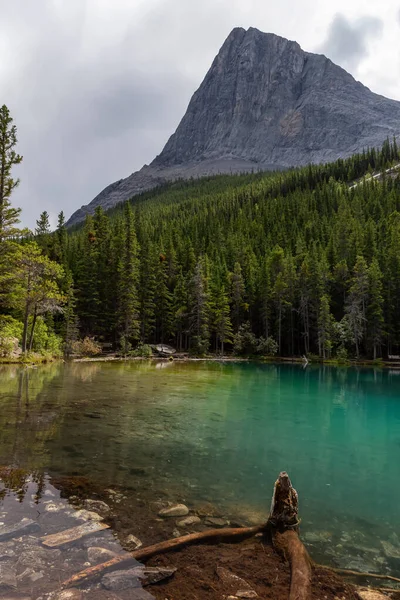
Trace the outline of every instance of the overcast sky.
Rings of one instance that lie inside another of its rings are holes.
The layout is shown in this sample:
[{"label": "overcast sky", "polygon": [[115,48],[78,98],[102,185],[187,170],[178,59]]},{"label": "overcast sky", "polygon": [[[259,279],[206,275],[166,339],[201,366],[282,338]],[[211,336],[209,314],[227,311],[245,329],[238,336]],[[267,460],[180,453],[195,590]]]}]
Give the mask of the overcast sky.
[{"label": "overcast sky", "polygon": [[24,155],[24,163],[13,171],[22,179],[12,201],[23,209],[23,224],[33,227],[40,212],[47,209],[54,225],[58,211],[63,210],[68,218],[80,205],[89,203],[107,184],[128,175],[153,159],[158,154],[183,115],[192,94],[201,82],[213,59],[232,28],[236,26],[253,27],[298,41],[305,50],[323,53],[346,69],[375,92],[400,100],[400,4],[398,0],[337,0],[333,3],[322,0],[140,0],[0,0],[0,103],[8,105],[18,128],[20,153]]}]

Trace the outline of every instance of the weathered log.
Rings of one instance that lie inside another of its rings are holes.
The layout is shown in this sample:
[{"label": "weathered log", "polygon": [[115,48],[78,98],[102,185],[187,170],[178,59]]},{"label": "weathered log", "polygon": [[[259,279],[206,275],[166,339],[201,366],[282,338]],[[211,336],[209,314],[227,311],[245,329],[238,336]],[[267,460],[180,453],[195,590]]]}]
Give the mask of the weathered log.
[{"label": "weathered log", "polygon": [[214,529],[198,533],[190,534],[162,542],[143,548],[139,549],[128,554],[121,554],[104,563],[88,568],[78,573],[63,583],[61,587],[65,588],[79,585],[116,567],[119,568],[133,559],[140,561],[147,560],[153,556],[181,549],[183,547],[199,543],[237,542],[248,537],[253,536],[266,530],[266,524],[262,525],[244,528],[236,528]]},{"label": "weathered log", "polygon": [[287,472],[281,472],[278,479],[275,483],[270,515],[268,522],[268,528],[272,535],[272,540],[274,547],[290,563],[291,577],[289,600],[309,600],[311,593],[312,564],[308,553],[298,535],[298,495],[291,483]]},{"label": "weathered log", "polygon": [[60,532],[60,533],[48,535],[41,538],[42,544],[51,548],[60,546],[75,541],[93,533],[109,528],[109,525],[93,521],[88,521],[88,522],[73,528]]}]

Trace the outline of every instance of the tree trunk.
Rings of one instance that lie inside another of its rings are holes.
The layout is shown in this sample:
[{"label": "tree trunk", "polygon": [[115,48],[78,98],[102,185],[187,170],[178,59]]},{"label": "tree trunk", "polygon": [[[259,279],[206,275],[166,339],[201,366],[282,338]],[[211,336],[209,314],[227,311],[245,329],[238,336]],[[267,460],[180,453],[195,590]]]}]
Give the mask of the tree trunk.
[{"label": "tree trunk", "polygon": [[27,346],[28,327],[29,315],[29,303],[27,302],[25,307],[24,322],[23,330],[22,343],[22,352],[26,354]]},{"label": "tree trunk", "polygon": [[298,496],[286,472],[281,472],[275,484],[268,524],[272,537],[274,547],[289,562],[291,571],[291,580],[289,600],[309,600],[311,596],[311,560],[297,533],[299,523],[298,516]]},{"label": "tree trunk", "polygon": [[30,352],[32,349],[33,342],[34,336],[35,327],[37,318],[37,311],[35,306],[32,324],[28,348]]}]

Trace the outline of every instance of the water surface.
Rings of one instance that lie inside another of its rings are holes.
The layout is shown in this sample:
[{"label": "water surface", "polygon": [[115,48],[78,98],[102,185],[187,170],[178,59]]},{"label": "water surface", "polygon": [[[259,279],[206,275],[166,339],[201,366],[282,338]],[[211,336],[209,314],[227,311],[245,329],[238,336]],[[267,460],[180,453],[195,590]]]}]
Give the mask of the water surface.
[{"label": "water surface", "polygon": [[12,366],[0,368],[0,464],[14,465],[55,475],[85,475],[107,487],[118,486],[134,489],[141,483],[150,496],[166,489],[171,498],[184,496],[191,505],[207,500],[223,508],[226,514],[247,516],[261,519],[268,511],[274,481],[281,470],[288,471],[299,494],[303,536],[315,557],[351,568],[396,573],[400,572],[400,521],[398,508],[400,493],[400,374],[384,370],[241,363],[161,363],[137,362],[60,364],[32,369],[22,369]]}]

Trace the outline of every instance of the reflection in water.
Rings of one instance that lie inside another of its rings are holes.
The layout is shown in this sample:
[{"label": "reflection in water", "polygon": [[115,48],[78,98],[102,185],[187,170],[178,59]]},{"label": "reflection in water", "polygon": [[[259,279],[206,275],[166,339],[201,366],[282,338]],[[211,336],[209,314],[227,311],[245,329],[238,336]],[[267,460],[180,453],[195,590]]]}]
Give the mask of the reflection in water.
[{"label": "reflection in water", "polygon": [[[400,378],[384,370],[282,365],[203,363],[167,363],[168,369],[158,368],[153,362],[135,362],[61,364],[33,370],[2,369],[0,392],[0,454],[2,463],[39,471],[47,470],[54,475],[87,476],[107,487],[118,486],[153,499],[162,491],[172,500],[182,497],[193,503],[207,500],[219,505],[229,514],[266,514],[274,481],[279,470],[288,470],[300,496],[303,534],[317,557],[319,551],[330,552],[333,562],[350,561],[356,569],[358,560],[376,570],[398,569],[388,551],[392,546],[400,553],[400,524],[397,517],[397,498],[400,493],[398,457],[400,438]],[[393,472],[391,495],[383,497],[378,483],[383,472]],[[367,548],[375,551],[364,557]],[[381,543],[390,539],[390,547]]]}]

